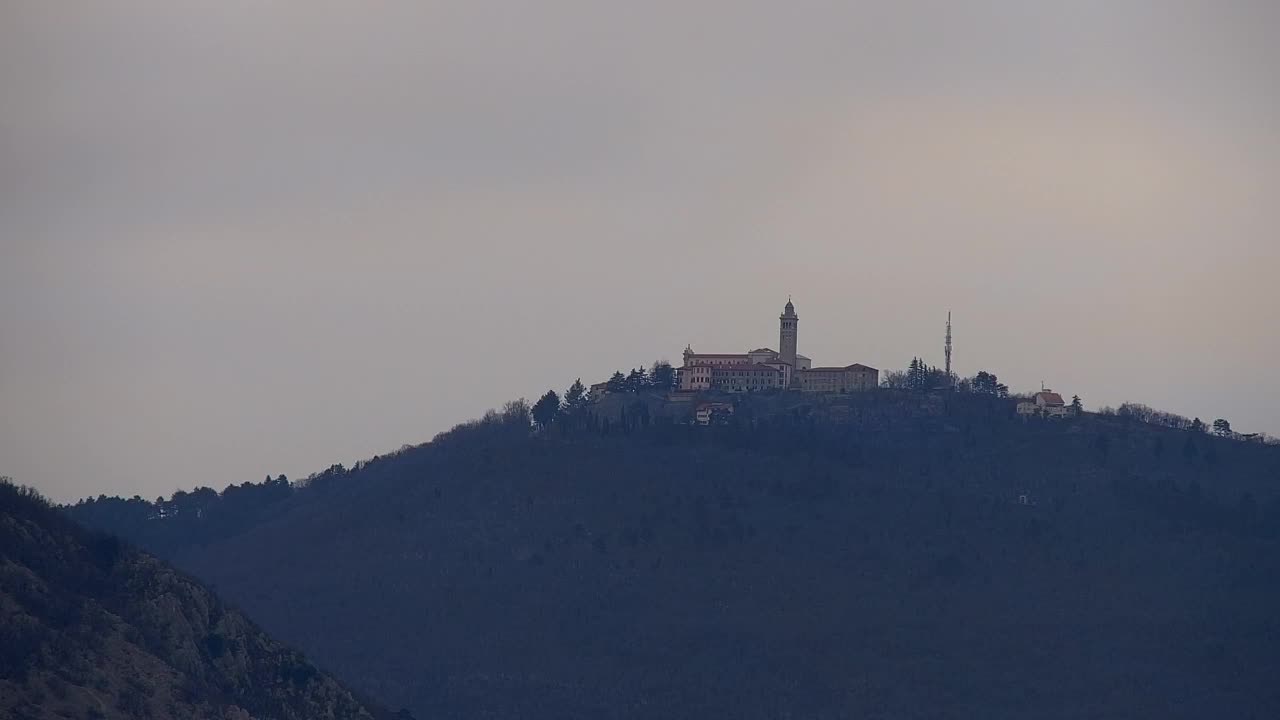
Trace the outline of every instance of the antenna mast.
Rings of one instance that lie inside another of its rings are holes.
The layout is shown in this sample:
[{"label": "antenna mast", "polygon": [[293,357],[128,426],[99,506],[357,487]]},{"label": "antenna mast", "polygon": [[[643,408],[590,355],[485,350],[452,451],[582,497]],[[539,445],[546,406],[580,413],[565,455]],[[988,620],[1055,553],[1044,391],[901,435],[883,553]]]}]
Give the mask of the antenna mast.
[{"label": "antenna mast", "polygon": [[952,354],[952,336],[951,313],[949,310],[946,328],[945,345],[945,371],[948,387],[952,386],[953,382],[951,366]]}]

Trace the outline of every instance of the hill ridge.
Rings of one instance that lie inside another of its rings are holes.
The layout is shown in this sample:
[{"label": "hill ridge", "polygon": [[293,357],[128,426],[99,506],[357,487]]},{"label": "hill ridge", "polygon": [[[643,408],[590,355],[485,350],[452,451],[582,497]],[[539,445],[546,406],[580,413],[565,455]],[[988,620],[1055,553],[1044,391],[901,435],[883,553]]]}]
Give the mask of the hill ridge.
[{"label": "hill ridge", "polygon": [[938,715],[1061,718],[1095,715],[1138,717],[1269,716],[1280,704],[1268,678],[1280,668],[1279,588],[1280,454],[1274,449],[1097,414],[1059,423],[1021,421],[999,398],[962,397],[931,409],[892,393],[868,393],[836,418],[820,409],[759,414],[744,406],[724,425],[697,427],[666,422],[657,413],[582,417],[534,431],[518,404],[442,434],[432,442],[318,475],[283,501],[277,515],[221,538],[149,537],[177,564],[220,587],[270,629],[370,695],[433,717],[934,717]]}]

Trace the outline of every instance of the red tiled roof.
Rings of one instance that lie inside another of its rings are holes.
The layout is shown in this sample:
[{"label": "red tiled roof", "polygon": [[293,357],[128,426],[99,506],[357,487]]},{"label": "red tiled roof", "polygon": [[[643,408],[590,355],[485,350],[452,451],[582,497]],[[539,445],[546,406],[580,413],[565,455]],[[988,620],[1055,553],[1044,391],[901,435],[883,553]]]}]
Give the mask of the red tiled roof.
[{"label": "red tiled roof", "polygon": [[1042,399],[1045,405],[1066,405],[1061,395],[1055,392],[1043,391],[1036,394],[1036,399]]}]

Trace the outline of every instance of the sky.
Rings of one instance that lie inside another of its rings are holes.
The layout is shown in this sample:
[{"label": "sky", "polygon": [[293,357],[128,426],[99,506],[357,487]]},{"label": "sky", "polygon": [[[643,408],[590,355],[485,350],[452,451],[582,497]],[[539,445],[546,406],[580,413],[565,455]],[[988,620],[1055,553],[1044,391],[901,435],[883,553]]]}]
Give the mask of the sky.
[{"label": "sky", "polygon": [[1230,420],[1237,430],[1280,434],[1280,192],[1280,3],[1259,1],[885,2],[246,2],[9,2],[0,3],[0,472],[61,502],[102,493],[151,497],[201,485],[219,488],[283,473],[293,478],[416,443],[502,403],[666,358],[678,364],[683,347],[728,353],[777,344],[777,316],[790,295],[800,316],[799,351],[819,363],[901,368],[915,355],[941,366],[945,314],[953,312],[957,372],[992,371],[1017,391],[1049,386],[1094,408],[1131,401],[1186,415]]}]

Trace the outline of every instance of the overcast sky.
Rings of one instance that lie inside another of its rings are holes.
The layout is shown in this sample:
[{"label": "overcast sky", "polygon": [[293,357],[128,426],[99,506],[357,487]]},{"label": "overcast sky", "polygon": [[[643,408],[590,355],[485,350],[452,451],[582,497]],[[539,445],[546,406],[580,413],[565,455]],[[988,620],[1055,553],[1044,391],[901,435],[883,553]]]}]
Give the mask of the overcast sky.
[{"label": "overcast sky", "polygon": [[777,316],[790,293],[800,316],[799,350],[819,363],[901,368],[916,354],[941,365],[943,322],[954,311],[957,371],[993,370],[1016,391],[1048,385],[1093,407],[1133,400],[1204,419],[1227,417],[1238,430],[1280,433],[1280,44],[1280,2],[703,2],[59,2],[10,0],[0,5],[0,471],[61,501],[98,493],[154,496],[197,485],[222,486],[282,473],[295,477],[421,441],[496,404],[663,358],[678,362],[682,347],[734,353],[777,342]]}]

